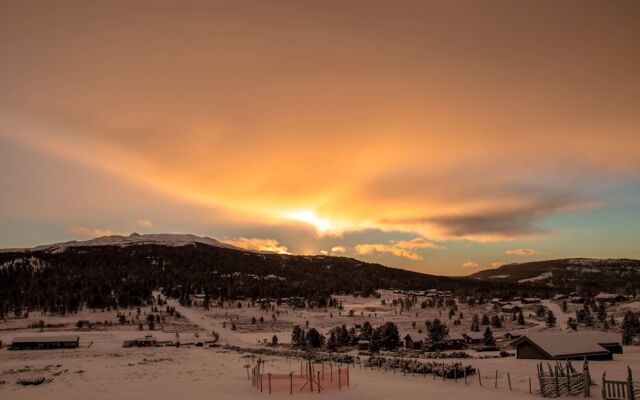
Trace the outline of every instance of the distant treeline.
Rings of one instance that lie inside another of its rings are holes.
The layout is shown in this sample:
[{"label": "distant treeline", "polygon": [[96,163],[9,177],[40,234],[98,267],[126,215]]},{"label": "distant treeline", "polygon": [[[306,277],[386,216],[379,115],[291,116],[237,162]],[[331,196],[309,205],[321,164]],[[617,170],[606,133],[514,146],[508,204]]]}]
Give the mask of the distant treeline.
[{"label": "distant treeline", "polygon": [[480,282],[476,279],[435,276],[368,263],[344,257],[278,255],[242,251],[197,244],[179,247],[153,245],[77,247],[71,247],[59,252],[0,252],[0,318],[12,313],[21,314],[34,310],[61,313],[72,313],[85,306],[94,309],[139,306],[150,303],[153,290],[161,289],[165,294],[186,302],[192,294],[199,293],[214,301],[248,298],[253,299],[303,297],[309,305],[324,306],[332,294],[355,294],[369,297],[378,289],[422,290],[433,288],[452,291],[457,295],[488,299],[492,297],[533,296],[547,297],[555,291],[545,286],[529,286],[499,282]]}]

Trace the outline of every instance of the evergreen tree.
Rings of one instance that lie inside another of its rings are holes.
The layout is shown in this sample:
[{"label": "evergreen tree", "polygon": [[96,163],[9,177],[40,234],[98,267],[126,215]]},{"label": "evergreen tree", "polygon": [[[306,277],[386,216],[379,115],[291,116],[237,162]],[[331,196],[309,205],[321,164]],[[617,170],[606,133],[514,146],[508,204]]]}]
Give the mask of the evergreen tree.
[{"label": "evergreen tree", "polygon": [[400,338],[399,331],[396,325],[392,322],[386,322],[385,324],[378,328],[379,332],[380,342],[381,347],[387,350],[392,350],[398,347],[400,343]]},{"label": "evergreen tree", "polygon": [[640,332],[640,321],[637,314],[636,314],[630,310],[628,310],[625,315],[623,320],[622,331],[622,341],[624,345],[628,345],[632,344],[634,339]]},{"label": "evergreen tree", "polygon": [[472,320],[471,327],[470,325],[470,330],[473,332],[479,332],[480,330],[480,321],[478,315],[474,314]]},{"label": "evergreen tree", "polygon": [[438,319],[436,318],[433,322],[428,329],[428,335],[431,343],[439,343],[443,341],[448,335],[449,330],[447,326]]},{"label": "evergreen tree", "polygon": [[495,344],[495,340],[493,336],[493,334],[489,326],[487,326],[485,330],[483,340],[483,344],[487,346],[494,346]]},{"label": "evergreen tree", "polygon": [[306,342],[309,347],[317,349],[318,348],[322,347],[324,344],[325,340],[324,336],[319,333],[315,328],[310,328],[307,333],[306,336]]},{"label": "evergreen tree", "polygon": [[520,310],[518,314],[517,321],[518,325],[525,325],[525,319],[521,310]]},{"label": "evergreen tree", "polygon": [[545,321],[547,326],[550,327],[554,327],[556,324],[556,318],[554,314],[551,310],[548,310]]},{"label": "evergreen tree", "polygon": [[489,325],[490,323],[490,322],[489,318],[487,314],[484,314],[482,317],[481,324],[484,325]]}]

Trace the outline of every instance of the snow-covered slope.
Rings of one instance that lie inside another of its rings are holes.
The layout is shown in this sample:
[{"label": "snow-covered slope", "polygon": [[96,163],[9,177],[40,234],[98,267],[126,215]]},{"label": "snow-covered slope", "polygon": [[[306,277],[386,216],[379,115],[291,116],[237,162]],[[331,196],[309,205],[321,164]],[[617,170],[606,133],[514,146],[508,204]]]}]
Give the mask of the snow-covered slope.
[{"label": "snow-covered slope", "polygon": [[208,237],[201,237],[190,234],[142,234],[133,233],[128,236],[113,235],[101,237],[84,241],[72,241],[55,244],[38,246],[30,249],[13,249],[4,251],[43,251],[55,253],[62,252],[66,249],[72,247],[105,246],[115,246],[156,245],[176,247],[198,244],[240,250],[244,250]]}]

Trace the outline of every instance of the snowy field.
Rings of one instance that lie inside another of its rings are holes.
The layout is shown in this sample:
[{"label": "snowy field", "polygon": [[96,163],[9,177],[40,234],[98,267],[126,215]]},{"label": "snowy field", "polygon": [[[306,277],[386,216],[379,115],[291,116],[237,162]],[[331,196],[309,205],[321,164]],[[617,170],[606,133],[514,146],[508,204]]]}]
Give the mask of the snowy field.
[{"label": "snowy field", "polygon": [[[188,392],[190,399],[244,399],[269,397],[253,389],[245,368],[259,357],[218,348],[187,346],[180,347],[122,348],[123,341],[151,334],[159,340],[173,341],[177,339],[182,343],[213,340],[212,330],[220,334],[219,343],[243,347],[264,348],[263,342],[277,335],[280,345],[290,342],[291,328],[296,325],[313,327],[326,334],[330,328],[343,324],[349,327],[368,320],[375,326],[390,320],[399,325],[401,336],[412,332],[424,337],[424,321],[438,317],[449,324],[452,335],[468,330],[473,314],[493,313],[491,305],[478,306],[471,309],[462,305],[463,323],[454,327],[446,310],[413,308],[403,312],[389,303],[399,295],[383,291],[386,304],[375,298],[338,297],[343,301],[344,309],[293,310],[285,306],[275,308],[279,313],[275,322],[272,317],[274,310],[264,311],[257,307],[238,308],[236,304],[204,310],[200,307],[181,307],[173,301],[168,302],[181,314],[181,318],[169,317],[153,331],[140,331],[136,323],[125,325],[118,324],[115,311],[93,312],[86,310],[73,316],[30,315],[28,319],[9,320],[0,324],[0,338],[5,346],[16,336],[74,334],[80,335],[80,349],[11,351],[5,348],[0,349],[0,391],[1,399],[86,399],[88,392],[95,399],[176,399]],[[471,358],[458,360],[479,369],[482,380],[481,388],[477,375],[470,376],[467,382],[435,379],[430,375],[423,377],[361,368],[358,364],[351,367],[351,384],[347,391],[325,393],[331,398],[366,399],[392,399],[404,395],[449,399],[506,399],[537,397],[536,360],[519,360],[509,357],[484,359]],[[625,378],[627,365],[640,375],[640,347],[625,347],[625,354],[614,356],[614,361],[590,362],[592,378],[598,383],[605,369],[609,378]],[[299,362],[275,356],[266,356],[265,372],[282,373],[299,370]],[[528,330],[545,330],[544,322],[535,316],[533,305],[525,308]],[[556,303],[544,302],[559,317],[557,331],[562,330],[568,316],[574,315],[573,305],[566,315]],[[49,382],[36,386],[17,386],[16,379],[46,377]],[[493,330],[495,336],[518,327],[506,317],[505,327]],[[91,329],[76,329],[76,322],[81,319],[94,323]],[[49,325],[42,333],[32,326],[41,319]],[[592,388],[593,397],[600,398],[599,385]],[[144,320],[150,308],[141,309],[140,320]],[[264,319],[263,323],[251,323],[251,317]],[[136,310],[125,310],[126,316],[137,314]],[[533,394],[529,394],[529,378],[532,382]],[[512,391],[508,387],[507,372],[512,384]],[[470,355],[477,356],[476,352],[467,350]],[[574,362],[575,367],[581,367],[581,362]],[[497,389],[495,382],[496,370],[498,374]],[[280,394],[271,397],[291,397]],[[623,310],[611,309],[614,314]],[[447,359],[442,361],[448,363],[456,360]]]}]

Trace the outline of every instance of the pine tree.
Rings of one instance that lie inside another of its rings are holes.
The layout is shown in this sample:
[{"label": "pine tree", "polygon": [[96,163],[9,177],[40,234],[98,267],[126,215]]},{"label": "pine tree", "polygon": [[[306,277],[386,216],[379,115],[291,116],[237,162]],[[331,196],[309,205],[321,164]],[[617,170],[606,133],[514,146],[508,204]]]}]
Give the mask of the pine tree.
[{"label": "pine tree", "polygon": [[493,336],[493,334],[490,328],[491,327],[486,326],[488,327],[485,330],[483,340],[483,344],[487,346],[494,346],[495,344],[495,340]]},{"label": "pine tree", "polygon": [[489,318],[487,314],[484,314],[482,317],[481,324],[484,325],[489,325],[490,323],[490,322]]},{"label": "pine tree", "polygon": [[520,310],[518,314],[517,321],[518,325],[525,325],[525,319],[521,310]]},{"label": "pine tree", "polygon": [[624,317],[622,328],[622,341],[624,345],[631,345],[635,337],[640,331],[640,321],[635,313],[628,309]]},{"label": "pine tree", "polygon": [[547,326],[550,327],[554,327],[556,324],[556,318],[554,314],[551,310],[548,310],[545,321]]},{"label": "pine tree", "polygon": [[431,343],[439,343],[443,341],[448,335],[449,330],[447,326],[438,319],[435,319],[428,329],[428,335]]},{"label": "pine tree", "polygon": [[607,315],[606,306],[604,302],[600,302],[599,304],[598,311],[598,319],[601,323],[602,322],[606,321],[607,317]]},{"label": "pine tree", "polygon": [[472,320],[471,327],[470,325],[470,330],[473,332],[479,332],[480,330],[480,320],[478,316],[474,314]]}]

